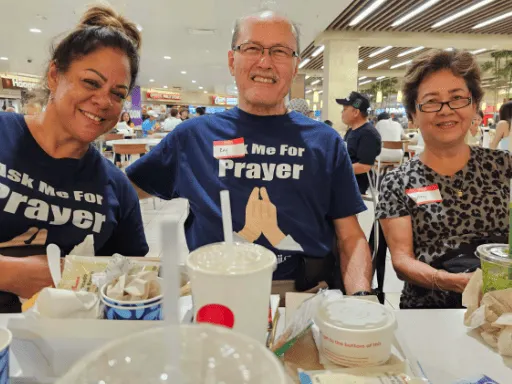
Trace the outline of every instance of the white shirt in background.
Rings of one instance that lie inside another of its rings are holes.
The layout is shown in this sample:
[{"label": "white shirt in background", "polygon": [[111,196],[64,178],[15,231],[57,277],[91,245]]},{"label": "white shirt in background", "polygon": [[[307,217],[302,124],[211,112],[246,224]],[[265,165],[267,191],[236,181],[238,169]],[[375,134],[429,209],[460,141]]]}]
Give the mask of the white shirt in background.
[{"label": "white shirt in background", "polygon": [[164,121],[162,129],[166,132],[171,132],[176,126],[182,122],[181,119],[174,117],[170,116]]},{"label": "white shirt in background", "polygon": [[127,123],[123,121],[124,122],[119,122],[116,126],[117,133],[122,134],[126,137],[127,136],[134,136],[134,129],[130,127],[129,127]]},{"label": "white shirt in background", "polygon": [[[403,130],[401,124],[390,119],[380,120],[376,125],[377,130],[381,136],[382,142],[387,141],[391,141],[395,142],[401,140]],[[378,158],[382,161],[387,162],[396,162],[400,161],[403,157],[403,150],[397,149],[392,149],[382,148],[381,153]]]}]

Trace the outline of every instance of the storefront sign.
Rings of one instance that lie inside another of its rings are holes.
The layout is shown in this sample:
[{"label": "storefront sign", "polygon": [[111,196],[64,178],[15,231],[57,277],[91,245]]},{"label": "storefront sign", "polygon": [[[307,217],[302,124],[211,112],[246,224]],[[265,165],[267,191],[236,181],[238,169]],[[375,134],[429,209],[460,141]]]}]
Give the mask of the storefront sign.
[{"label": "storefront sign", "polygon": [[181,95],[178,93],[166,93],[149,91],[146,94],[147,99],[158,100],[181,100]]},{"label": "storefront sign", "polygon": [[234,97],[214,96],[212,96],[212,104],[217,105],[221,105],[236,106],[238,103],[238,98]]},{"label": "storefront sign", "polygon": [[2,77],[1,79],[2,83],[2,87],[5,89],[27,89],[31,90],[41,88],[41,84],[39,82],[25,81],[15,77],[11,78],[6,78]]},{"label": "storefront sign", "polygon": [[126,100],[124,104],[124,108],[129,114],[132,121],[134,125],[138,126],[142,124],[142,119],[141,96],[141,91],[140,86],[135,86],[132,90],[130,96]]}]

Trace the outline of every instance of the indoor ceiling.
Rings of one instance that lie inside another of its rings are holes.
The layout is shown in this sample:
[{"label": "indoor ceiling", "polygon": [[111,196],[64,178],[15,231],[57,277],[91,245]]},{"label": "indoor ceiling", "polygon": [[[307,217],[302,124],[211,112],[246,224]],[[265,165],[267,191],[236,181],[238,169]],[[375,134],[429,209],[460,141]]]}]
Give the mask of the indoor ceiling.
[{"label": "indoor ceiling", "polygon": [[[396,32],[414,32],[512,35],[512,0],[386,0],[353,0],[328,27],[328,31]],[[386,47],[361,47],[359,51],[359,70],[365,70],[370,66],[384,60],[390,60],[378,66],[378,69],[390,69],[394,66],[408,61],[425,52],[426,48],[400,57],[398,55],[423,45],[428,48],[428,41],[420,41],[416,47],[394,47],[372,58],[368,55]],[[323,54],[318,54],[303,69],[321,69],[323,65]],[[374,11],[354,26],[350,26],[354,19],[376,3],[380,4]],[[468,10],[473,6],[473,10],[442,25],[432,28],[436,24],[462,11]],[[510,14],[501,20],[475,29],[477,25],[502,15]],[[302,58],[308,58],[317,48],[312,43],[303,52]],[[420,11],[400,25],[392,25],[415,10]],[[451,41],[447,41],[448,49]]]},{"label": "indoor ceiling", "polygon": [[[141,26],[143,40],[139,84],[145,87],[162,88],[166,85],[169,89],[175,86],[190,91],[217,93],[228,93],[233,90],[233,80],[227,68],[227,52],[230,47],[233,23],[236,18],[263,9],[277,10],[289,17],[300,25],[303,45],[307,45],[332,22],[333,15],[339,15],[351,1],[347,0],[316,0],[307,6],[297,6],[297,0],[190,0],[183,2],[172,0],[152,0],[146,1],[124,0],[109,0],[112,7]],[[0,12],[2,19],[0,26],[0,56],[9,60],[0,60],[0,72],[13,72],[39,75],[43,73],[45,64],[49,57],[50,45],[75,25],[89,2],[82,0],[0,0]],[[29,32],[31,28],[41,29],[40,33]],[[167,55],[172,59],[163,59]]]}]

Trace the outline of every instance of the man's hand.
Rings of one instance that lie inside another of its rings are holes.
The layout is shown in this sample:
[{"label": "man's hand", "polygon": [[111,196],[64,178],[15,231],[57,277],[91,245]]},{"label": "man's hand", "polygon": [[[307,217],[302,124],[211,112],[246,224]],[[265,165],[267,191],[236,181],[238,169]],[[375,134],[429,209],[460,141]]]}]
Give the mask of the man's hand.
[{"label": "man's hand", "polygon": [[263,234],[272,245],[275,248],[286,236],[280,229],[278,225],[277,216],[277,210],[275,205],[270,201],[268,193],[265,187],[260,188],[260,192],[262,199],[260,202],[261,208],[261,226]]},{"label": "man's hand", "polygon": [[10,273],[18,271],[20,273],[15,273],[9,281],[9,283],[5,290],[13,293],[24,299],[30,298],[35,294],[39,292],[44,288],[53,286],[53,282],[49,268],[46,255],[41,255],[39,256],[32,256],[16,258],[7,257],[10,265],[9,271]]},{"label": "man's hand", "polygon": [[262,233],[261,228],[261,202],[259,199],[259,193],[260,191],[258,187],[255,187],[250,195],[246,208],[246,219],[244,228],[237,234],[246,240],[252,243],[258,239]]}]

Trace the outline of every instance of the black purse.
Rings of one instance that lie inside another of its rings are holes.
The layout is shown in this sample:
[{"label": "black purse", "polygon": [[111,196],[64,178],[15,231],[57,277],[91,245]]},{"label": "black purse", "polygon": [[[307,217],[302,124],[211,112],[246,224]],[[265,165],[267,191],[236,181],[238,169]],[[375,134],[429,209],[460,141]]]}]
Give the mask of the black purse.
[{"label": "black purse", "polygon": [[336,285],[337,276],[340,276],[335,272],[340,269],[336,262],[336,258],[332,252],[324,257],[299,256],[299,262],[295,282],[295,289],[300,292],[307,291],[317,286],[320,282],[325,281],[330,288],[340,288],[338,283]]}]

